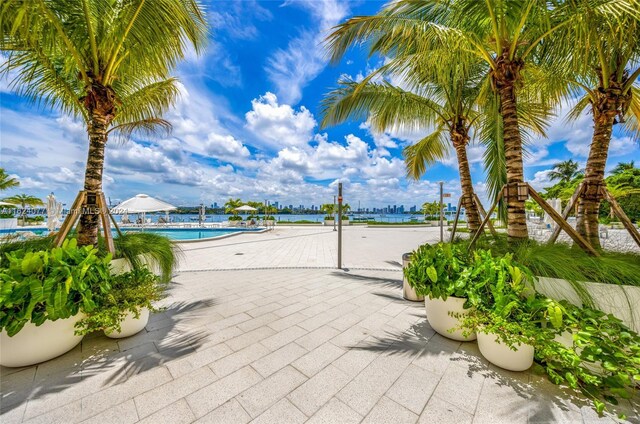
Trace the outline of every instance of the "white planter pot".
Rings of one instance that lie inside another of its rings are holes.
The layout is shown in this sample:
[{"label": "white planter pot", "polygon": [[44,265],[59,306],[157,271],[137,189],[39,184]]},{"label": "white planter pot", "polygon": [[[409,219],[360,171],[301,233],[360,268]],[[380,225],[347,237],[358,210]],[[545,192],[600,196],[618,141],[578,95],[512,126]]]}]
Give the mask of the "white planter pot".
[{"label": "white planter pot", "polygon": [[0,218],[0,229],[17,229],[17,218]]},{"label": "white planter pot", "polygon": [[[640,305],[640,287],[630,286],[622,286],[610,284],[587,282],[579,282],[582,286],[591,296],[597,309],[598,309],[608,314],[612,314],[624,322],[624,324],[636,332],[640,332],[640,313],[638,313],[636,305]],[[577,306],[582,306],[580,298],[574,289],[567,280],[543,277],[539,277],[535,286],[536,290],[548,297],[557,300],[565,300]]]},{"label": "white planter pot", "polygon": [[450,332],[449,330],[460,327],[460,319],[450,315],[453,314],[459,314],[464,315],[468,314],[468,310],[464,309],[465,298],[460,298],[449,296],[446,301],[439,299],[432,299],[427,296],[425,300],[426,315],[430,325],[435,331],[444,336],[451,339],[461,341],[470,341],[476,339],[476,335],[472,333],[469,336],[465,337],[462,330],[458,329]]},{"label": "white planter pot", "polygon": [[237,227],[240,221],[233,220],[229,220],[231,221],[228,221],[228,226],[231,227]]},{"label": "white planter pot", "polygon": [[122,338],[129,337],[136,334],[144,329],[148,322],[149,318],[150,312],[148,308],[142,308],[140,311],[140,316],[136,319],[133,313],[129,312],[121,324],[121,332],[113,332],[109,333],[105,332],[105,336],[112,338]]},{"label": "white planter pot", "polygon": [[498,337],[494,334],[479,332],[477,335],[479,349],[482,355],[489,361],[495,365],[508,370],[515,371],[523,371],[528,369],[532,366],[534,357],[534,347],[527,344],[521,344],[516,346],[517,350],[513,350],[496,338]]},{"label": "white planter pot", "polygon": [[[407,280],[406,276],[403,275],[403,298],[407,300],[414,301],[424,301],[424,296],[418,295],[415,291],[409,284]],[[411,258],[411,253],[405,253],[402,258],[403,260],[403,269],[409,265]]]},{"label": "white planter pot", "polygon": [[324,226],[333,226],[335,221],[333,220],[324,220],[323,223]]},{"label": "white planter pot", "polygon": [[10,338],[5,331],[0,332],[0,365],[8,367],[20,367],[34,365],[57,357],[69,351],[79,344],[83,337],[74,334],[76,323],[83,318],[85,314],[78,314],[72,317],[53,321],[47,320],[40,326],[30,323],[25,324],[22,330]]},{"label": "white planter pot", "polygon": [[275,226],[275,220],[265,220],[264,222],[266,226],[270,226],[271,227]]},{"label": "white planter pot", "polygon": [[343,218],[342,223],[342,225],[345,226],[350,226],[351,224],[350,225],[350,220],[344,220]]}]

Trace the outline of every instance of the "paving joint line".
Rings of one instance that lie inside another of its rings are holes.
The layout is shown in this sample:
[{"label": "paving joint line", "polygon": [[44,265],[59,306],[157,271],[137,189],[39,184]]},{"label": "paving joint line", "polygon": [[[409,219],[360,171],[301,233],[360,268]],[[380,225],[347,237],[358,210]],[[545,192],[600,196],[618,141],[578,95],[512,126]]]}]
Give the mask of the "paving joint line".
[{"label": "paving joint line", "polygon": [[239,271],[262,270],[331,270],[348,272],[353,271],[378,271],[397,272],[403,270],[400,268],[387,268],[365,267],[346,267],[342,269],[334,267],[302,267],[290,266],[288,267],[258,267],[236,268],[209,268],[195,269],[179,270],[175,275],[182,273],[200,272],[219,271]]}]

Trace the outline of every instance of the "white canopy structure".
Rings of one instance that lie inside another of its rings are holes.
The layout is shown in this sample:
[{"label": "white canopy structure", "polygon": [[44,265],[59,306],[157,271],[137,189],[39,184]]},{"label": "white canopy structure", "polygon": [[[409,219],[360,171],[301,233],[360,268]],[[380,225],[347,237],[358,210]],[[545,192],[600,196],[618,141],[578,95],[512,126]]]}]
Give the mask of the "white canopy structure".
[{"label": "white canopy structure", "polygon": [[257,209],[253,207],[246,205],[241,206],[236,208],[233,210],[246,212],[251,211],[256,211]]},{"label": "white canopy structure", "polygon": [[120,213],[140,213],[175,210],[177,207],[163,201],[144,194],[139,194],[134,197],[123,202],[113,208],[111,212]]},{"label": "white canopy structure", "polygon": [[17,205],[10,203],[2,201],[0,201],[0,206],[17,207]]}]

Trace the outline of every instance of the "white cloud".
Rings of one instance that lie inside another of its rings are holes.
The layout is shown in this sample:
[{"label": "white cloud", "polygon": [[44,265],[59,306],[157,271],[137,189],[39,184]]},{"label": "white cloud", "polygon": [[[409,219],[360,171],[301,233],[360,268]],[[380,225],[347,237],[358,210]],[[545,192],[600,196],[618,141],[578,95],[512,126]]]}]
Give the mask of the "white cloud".
[{"label": "white cloud", "polygon": [[297,112],[289,104],[279,104],[277,96],[273,93],[267,92],[266,94],[252,101],[252,110],[245,114],[247,128],[256,135],[256,144],[272,149],[276,149],[286,146],[304,146],[312,139],[312,135],[316,122],[312,114],[303,106]]},{"label": "white cloud", "polygon": [[534,189],[538,191],[553,184],[549,176],[552,170],[553,169],[549,169],[536,172],[533,179],[529,181],[529,182]]},{"label": "white cloud", "polygon": [[288,1],[282,6],[296,5],[308,11],[316,24],[313,28],[302,31],[298,36],[290,41],[286,49],[280,49],[267,59],[266,71],[269,79],[275,84],[277,93],[286,103],[296,104],[302,98],[302,89],[321,72],[327,65],[326,54],[322,43],[331,28],[340,22],[349,12],[348,2],[336,0],[318,1],[314,0]]},{"label": "white cloud", "polygon": [[215,133],[210,133],[206,143],[206,149],[207,153],[215,157],[233,161],[239,158],[247,158],[250,154],[249,150],[239,141],[230,135],[223,136]]}]

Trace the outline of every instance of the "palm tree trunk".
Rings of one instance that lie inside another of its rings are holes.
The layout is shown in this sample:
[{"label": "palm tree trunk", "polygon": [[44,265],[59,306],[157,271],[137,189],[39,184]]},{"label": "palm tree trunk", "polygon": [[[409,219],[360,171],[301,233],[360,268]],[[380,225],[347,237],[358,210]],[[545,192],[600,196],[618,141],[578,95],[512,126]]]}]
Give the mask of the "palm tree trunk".
[{"label": "palm tree trunk", "polygon": [[510,241],[517,241],[528,238],[528,232],[526,222],[525,200],[519,200],[517,194],[517,189],[518,183],[524,182],[523,167],[521,134],[519,128],[517,113],[517,105],[514,84],[507,83],[498,88],[501,104],[501,113],[503,120],[504,141],[508,194],[506,197],[507,211],[507,230]]},{"label": "palm tree trunk", "polygon": [[480,227],[480,221],[478,209],[473,196],[474,192],[468,159],[467,157],[466,146],[469,138],[464,128],[465,134],[451,132],[451,139],[457,156],[462,194],[468,228],[473,235]]},{"label": "palm tree trunk", "polygon": [[580,197],[578,202],[577,223],[577,231],[596,249],[600,249],[599,228],[599,208],[602,198],[600,192],[600,188],[604,181],[605,169],[615,116],[613,113],[603,113],[599,111],[594,106],[594,132],[585,171],[585,177],[584,179],[585,189]]},{"label": "palm tree trunk", "polygon": [[89,146],[84,185],[84,190],[89,193],[81,209],[83,209],[78,230],[78,245],[97,245],[98,240],[99,220],[99,211],[96,204],[96,197],[91,195],[92,192],[98,192],[102,190],[102,177],[103,173],[105,148],[108,136],[107,132],[108,122],[108,118],[98,111],[94,109],[88,126]]}]

